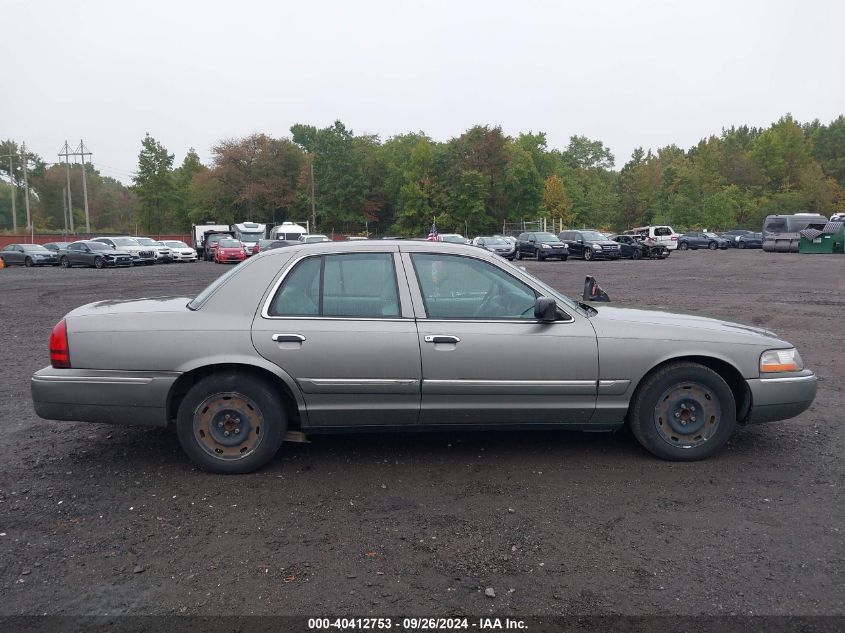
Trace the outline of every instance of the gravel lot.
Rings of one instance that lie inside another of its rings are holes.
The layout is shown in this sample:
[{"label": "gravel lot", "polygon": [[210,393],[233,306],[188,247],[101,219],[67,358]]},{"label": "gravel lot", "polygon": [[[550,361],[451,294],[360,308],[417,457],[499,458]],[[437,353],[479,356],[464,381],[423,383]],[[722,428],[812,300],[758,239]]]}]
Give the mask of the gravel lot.
[{"label": "gravel lot", "polygon": [[843,494],[845,329],[845,257],[734,251],[677,253],[665,261],[613,262],[526,262],[526,267],[565,293],[580,295],[585,274],[594,274],[614,301],[700,313],[771,328],[798,346],[806,364],[821,376],[816,404],[796,420],[741,429],[724,451],[707,462],[683,464],[654,460],[623,432],[611,435],[558,432],[443,433],[317,437],[310,444],[287,444],[271,466],[253,475],[226,477],[197,472],[182,454],[173,431],[44,421],[35,416],[29,396],[29,375],[48,363],[47,342],[52,325],[70,309],[93,300],[196,293],[225,269],[209,263],[112,270],[7,269],[0,271],[0,423],[0,614],[250,614],[355,615],[488,613],[543,614],[845,614],[845,515]]}]

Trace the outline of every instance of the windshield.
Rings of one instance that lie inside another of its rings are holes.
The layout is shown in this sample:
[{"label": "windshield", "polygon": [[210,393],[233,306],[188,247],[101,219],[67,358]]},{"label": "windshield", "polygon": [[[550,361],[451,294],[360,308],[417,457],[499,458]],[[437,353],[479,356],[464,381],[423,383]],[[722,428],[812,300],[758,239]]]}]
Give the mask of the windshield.
[{"label": "windshield", "polygon": [[608,240],[606,236],[596,231],[583,231],[582,234],[584,239],[590,241],[601,241]]},{"label": "windshield", "polygon": [[703,234],[709,238],[716,238],[720,237],[711,232],[706,232]]},{"label": "windshield", "polygon": [[50,250],[40,245],[32,244],[22,244],[21,246],[23,250],[29,252],[48,251]]},{"label": "windshield", "polygon": [[187,244],[183,242],[179,241],[165,241],[164,244],[169,247],[174,248],[188,248]]},{"label": "windshield", "polygon": [[243,238],[252,238],[256,240],[264,237],[265,234],[264,231],[259,230],[257,231],[252,231],[240,230],[236,232]]},{"label": "windshield", "polygon": [[454,234],[442,234],[441,237],[441,241],[445,242],[462,244],[465,243],[465,239],[462,236]]},{"label": "windshield", "polygon": [[131,238],[111,238],[115,245],[122,246],[138,246],[139,242]]},{"label": "windshield", "polygon": [[150,238],[135,238],[138,243],[142,245],[151,246],[153,246],[157,244],[155,241]]},{"label": "windshield", "polygon": [[91,250],[111,250],[111,247],[109,245],[98,242],[86,242],[87,246],[89,246]]},{"label": "windshield", "polygon": [[491,245],[509,245],[509,242],[503,238],[484,238],[484,244],[488,246]]},{"label": "windshield", "polygon": [[241,243],[239,241],[230,239],[224,239],[219,241],[219,247],[226,248],[236,248],[241,247]]},{"label": "windshield", "polygon": [[550,233],[537,233],[535,238],[537,242],[543,243],[556,242],[560,242],[559,238],[554,235]]}]

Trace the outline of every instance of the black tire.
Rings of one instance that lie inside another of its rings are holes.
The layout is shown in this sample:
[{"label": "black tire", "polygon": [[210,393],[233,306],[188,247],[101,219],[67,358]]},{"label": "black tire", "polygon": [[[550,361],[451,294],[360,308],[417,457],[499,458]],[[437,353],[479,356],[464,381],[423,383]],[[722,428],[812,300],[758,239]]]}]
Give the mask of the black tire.
[{"label": "black tire", "polygon": [[66,256],[62,256],[59,263],[60,267],[65,268],[70,268],[71,266],[69,260]]},{"label": "black tire", "polygon": [[594,258],[594,254],[592,250],[592,248],[585,247],[583,253],[583,259],[586,261],[592,261]]},{"label": "black tire", "polygon": [[147,261],[146,260],[145,265],[150,266],[154,265],[155,263],[154,259],[153,261]]},{"label": "black tire", "polygon": [[515,260],[520,261],[521,259],[521,253],[518,249],[515,251],[514,258]]},{"label": "black tire", "polygon": [[561,261],[566,262],[568,258],[568,255],[563,255],[565,256],[561,256]]},{"label": "black tire", "polygon": [[734,432],[736,425],[736,405],[730,388],[720,375],[708,367],[690,362],[677,362],[662,367],[645,377],[634,394],[628,416],[628,423],[632,432],[640,444],[655,456],[671,461],[693,461],[707,458],[721,448]]},{"label": "black tire", "polygon": [[634,260],[638,260],[642,258],[642,252],[639,248],[635,248],[632,253],[632,259]]},{"label": "black tire", "polygon": [[741,240],[737,242],[736,247],[740,249],[745,249],[746,247],[745,242]]},{"label": "black tire", "polygon": [[712,241],[710,243],[709,241],[708,248],[711,250],[715,250],[718,248],[718,244],[716,242]]},{"label": "black tire", "polygon": [[33,267],[34,265],[33,261],[30,257],[26,257],[24,262],[24,266],[27,267]]},{"label": "black tire", "polygon": [[283,404],[275,389],[264,380],[247,374],[232,372],[207,376],[196,383],[188,392],[180,404],[177,415],[177,435],[182,448],[191,460],[202,469],[219,474],[240,474],[255,471],[270,461],[280,448],[287,429],[287,418]]},{"label": "black tire", "polygon": [[684,242],[681,242],[678,248],[681,250],[688,250],[689,246],[688,243]]},{"label": "black tire", "polygon": [[94,267],[98,269],[100,269],[104,268],[104,261],[102,257],[101,256],[97,256],[94,261]]},{"label": "black tire", "polygon": [[536,261],[543,261],[544,258],[541,253],[540,249],[536,249],[535,252],[535,257]]}]

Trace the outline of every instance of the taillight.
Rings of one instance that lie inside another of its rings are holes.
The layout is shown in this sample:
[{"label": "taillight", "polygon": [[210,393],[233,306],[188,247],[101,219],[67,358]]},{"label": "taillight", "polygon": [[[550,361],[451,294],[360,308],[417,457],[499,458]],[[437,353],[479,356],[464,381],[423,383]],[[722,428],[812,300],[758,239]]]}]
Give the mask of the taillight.
[{"label": "taillight", "polygon": [[49,346],[50,350],[50,360],[52,368],[71,368],[67,336],[66,323],[62,318],[54,327],[51,333]]},{"label": "taillight", "polygon": [[672,235],[671,238],[672,241],[676,241],[678,240],[678,236],[676,235]]}]

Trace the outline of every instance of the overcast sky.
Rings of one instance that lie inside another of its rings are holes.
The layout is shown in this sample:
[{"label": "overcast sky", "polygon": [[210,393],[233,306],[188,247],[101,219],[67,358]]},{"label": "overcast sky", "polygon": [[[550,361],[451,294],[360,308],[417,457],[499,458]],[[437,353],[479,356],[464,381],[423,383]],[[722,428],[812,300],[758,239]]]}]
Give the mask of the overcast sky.
[{"label": "overcast sky", "polygon": [[216,140],[259,132],[285,137],[295,122],[326,126],[339,119],[356,132],[389,136],[420,129],[439,141],[451,138],[476,123],[501,125],[506,134],[545,130],[551,147],[565,147],[571,134],[602,140],[613,151],[619,169],[637,146],[656,148],[673,143],[685,148],[733,123],[766,126],[789,111],[800,121],[832,119],[845,112],[845,47],[841,38],[845,4],[836,0],[770,1],[545,1],[299,0],[287,2],[147,0],[143,1],[0,0],[0,138],[22,141],[51,162],[66,138],[76,145],[83,138],[101,172],[129,183],[145,131],[151,133],[181,160],[192,145],[207,163]]}]

